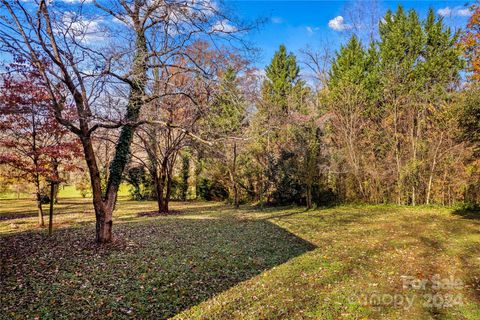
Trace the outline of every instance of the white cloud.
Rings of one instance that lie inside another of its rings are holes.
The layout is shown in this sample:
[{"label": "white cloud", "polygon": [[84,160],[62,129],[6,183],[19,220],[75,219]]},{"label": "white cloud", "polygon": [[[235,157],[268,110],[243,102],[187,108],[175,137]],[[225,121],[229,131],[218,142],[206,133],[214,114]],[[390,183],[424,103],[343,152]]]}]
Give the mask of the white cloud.
[{"label": "white cloud", "polygon": [[450,7],[446,7],[444,8],[438,9],[437,11],[438,15],[443,16],[449,16],[452,12],[451,8]]},{"label": "white cloud", "polygon": [[216,22],[212,27],[212,31],[217,32],[231,33],[237,31],[237,29],[236,27],[231,25],[228,20],[223,20]]},{"label": "white cloud", "polygon": [[280,24],[284,22],[284,20],[280,17],[272,17],[271,19],[272,23],[276,24]]},{"label": "white cloud", "polygon": [[464,9],[458,9],[457,11],[457,15],[459,16],[468,17],[472,15],[473,13],[470,9],[466,8],[462,8]]},{"label": "white cloud", "polygon": [[453,17],[457,16],[462,17],[468,17],[472,15],[472,11],[468,8],[463,7],[459,6],[452,8],[448,7],[442,8],[437,10],[437,14],[443,17]]},{"label": "white cloud", "polygon": [[64,33],[75,39],[75,41],[86,43],[105,40],[105,36],[106,37],[104,28],[102,28],[103,18],[95,18],[89,19],[85,17],[70,11],[66,11],[63,15],[60,22],[56,27],[56,31],[60,33]]},{"label": "white cloud", "polygon": [[343,31],[351,28],[351,25],[344,23],[344,18],[341,16],[337,16],[329,21],[328,24],[329,28],[330,28],[336,31]]}]

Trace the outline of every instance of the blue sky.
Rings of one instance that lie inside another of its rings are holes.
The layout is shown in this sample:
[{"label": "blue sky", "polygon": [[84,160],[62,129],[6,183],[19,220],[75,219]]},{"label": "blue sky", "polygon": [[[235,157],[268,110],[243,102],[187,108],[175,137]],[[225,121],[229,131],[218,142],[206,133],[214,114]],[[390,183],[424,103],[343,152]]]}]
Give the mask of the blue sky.
[{"label": "blue sky", "polygon": [[[251,33],[248,37],[261,51],[260,57],[255,64],[262,69],[267,65],[280,44],[285,44],[288,50],[297,53],[303,48],[310,46],[316,48],[326,45],[332,49],[337,49],[341,43],[346,40],[348,32],[340,29],[348,29],[350,22],[345,11],[349,3],[348,1],[252,1],[243,1],[227,0],[226,3],[239,18],[247,20],[258,18],[265,18],[266,22],[260,29]],[[463,27],[468,19],[468,13],[465,6],[467,1],[437,1],[419,0],[417,1],[378,1],[378,8],[382,13],[389,9],[395,10],[399,4],[403,5],[406,9],[415,8],[421,17],[425,16],[430,6],[437,12],[444,16],[445,22],[455,28]]]}]

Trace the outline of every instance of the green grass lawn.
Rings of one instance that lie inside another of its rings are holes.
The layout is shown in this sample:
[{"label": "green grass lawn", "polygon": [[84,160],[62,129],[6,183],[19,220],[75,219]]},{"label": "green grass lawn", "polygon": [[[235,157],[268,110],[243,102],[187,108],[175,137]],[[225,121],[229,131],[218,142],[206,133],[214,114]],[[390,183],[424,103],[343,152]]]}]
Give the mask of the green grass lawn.
[{"label": "green grass lawn", "polygon": [[[36,214],[33,201],[0,200],[0,319],[161,319],[173,317],[177,319],[480,319],[480,221],[477,216],[442,208],[416,208],[376,206],[354,206],[308,211],[294,207],[259,210],[248,206],[235,210],[220,203],[190,202],[172,204],[174,214],[167,216],[144,216],[155,209],[155,203],[120,200],[114,218],[115,242],[105,247],[94,246],[94,218],[89,199],[61,199],[55,218],[56,234],[49,239],[44,230],[36,227]],[[425,286],[415,286],[423,279]]]},{"label": "green grass lawn", "polygon": [[[81,192],[73,185],[69,185],[61,184],[60,186],[59,195],[58,193],[59,198],[82,198]],[[19,198],[23,200],[26,199],[34,199],[34,194],[32,189],[32,192],[28,193],[23,192],[18,194],[12,191],[8,192],[0,193],[0,200],[15,200]],[[129,187],[126,183],[121,183],[119,190],[118,195],[122,197],[129,197]]]}]

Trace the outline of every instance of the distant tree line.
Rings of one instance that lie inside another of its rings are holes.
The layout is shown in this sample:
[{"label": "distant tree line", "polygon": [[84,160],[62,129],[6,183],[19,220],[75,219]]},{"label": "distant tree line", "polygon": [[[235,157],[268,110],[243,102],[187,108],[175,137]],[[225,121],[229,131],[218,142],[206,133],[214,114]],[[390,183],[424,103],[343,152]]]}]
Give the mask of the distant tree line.
[{"label": "distant tree line", "polygon": [[[478,159],[480,111],[480,95],[478,90],[479,60],[479,8],[475,5],[466,32],[453,32],[431,9],[422,21],[414,10],[406,12],[401,6],[394,12],[387,12],[379,24],[378,38],[364,45],[355,34],[336,53],[330,66],[325,82],[314,88],[301,78],[297,58],[282,45],[265,70],[265,76],[258,97],[253,100],[253,111],[247,112],[241,107],[248,98],[235,99],[223,104],[224,114],[234,114],[230,109],[244,112],[237,130],[219,158],[206,151],[201,151],[208,169],[207,179],[219,182],[229,191],[229,199],[236,203],[240,201],[279,205],[296,203],[308,206],[341,203],[393,203],[407,205],[431,204],[452,205],[457,203],[476,204],[479,200],[479,180],[480,176]],[[243,91],[231,87],[230,92]]]}]

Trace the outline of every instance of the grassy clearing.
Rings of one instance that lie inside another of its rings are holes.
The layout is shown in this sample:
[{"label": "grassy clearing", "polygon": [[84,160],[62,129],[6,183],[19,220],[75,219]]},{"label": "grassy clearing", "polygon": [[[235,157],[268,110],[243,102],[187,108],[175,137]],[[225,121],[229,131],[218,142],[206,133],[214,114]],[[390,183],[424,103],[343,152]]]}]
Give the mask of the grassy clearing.
[{"label": "grassy clearing", "polygon": [[[59,198],[83,198],[80,191],[76,189],[75,185],[67,185],[61,184],[59,192]],[[34,194],[33,189],[30,193],[23,192],[17,193],[12,191],[0,193],[0,200],[14,200],[23,199],[21,200],[30,199],[34,199]],[[120,185],[118,195],[121,197],[129,197],[129,188],[131,187],[124,183]]]},{"label": "grassy clearing", "polygon": [[[44,319],[79,318],[133,318],[226,319],[480,319],[480,222],[475,215],[467,215],[447,209],[429,208],[365,207],[343,207],[305,212],[302,208],[267,209],[262,211],[246,206],[237,211],[218,203],[174,203],[175,216],[139,217],[139,213],[155,210],[155,203],[120,200],[116,213],[114,229],[117,240],[107,248],[97,248],[92,244],[93,216],[89,202],[69,199],[62,202],[56,217],[57,229],[54,239],[47,238],[44,231],[35,227],[36,218],[32,203],[25,201],[0,201],[0,243],[1,273],[0,318],[39,318]],[[461,280],[462,284],[455,287],[433,288],[430,282],[424,289],[403,288],[402,276],[431,280],[435,276]]]}]

